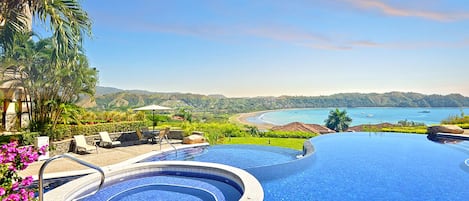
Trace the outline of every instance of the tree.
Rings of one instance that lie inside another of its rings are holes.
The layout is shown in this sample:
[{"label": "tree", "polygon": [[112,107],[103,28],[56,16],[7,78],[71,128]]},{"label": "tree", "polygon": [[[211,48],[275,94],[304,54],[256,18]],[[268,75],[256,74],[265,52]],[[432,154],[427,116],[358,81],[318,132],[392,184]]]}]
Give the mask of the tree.
[{"label": "tree", "polygon": [[335,110],[331,110],[329,114],[328,119],[325,120],[326,126],[327,127],[334,130],[338,132],[342,132],[347,130],[352,120],[347,114],[346,110],[340,111],[337,107]]},{"label": "tree", "polygon": [[183,108],[179,108],[178,112],[174,115],[176,116],[180,116],[179,117],[183,118],[184,121],[189,121],[187,122],[192,123],[192,113],[190,109],[185,107],[181,107]]},{"label": "tree", "polygon": [[28,33],[32,32],[32,23],[33,19],[39,19],[44,25],[48,24],[53,33],[52,41],[54,49],[52,56],[53,59],[60,59],[59,54],[66,54],[79,51],[82,44],[83,35],[91,35],[91,22],[87,14],[78,2],[78,0],[0,0],[0,53],[9,51],[13,46],[16,35]]},{"label": "tree", "polygon": [[151,121],[152,122],[152,126],[158,126],[158,122],[167,122],[169,121],[169,117],[165,115],[154,114],[146,116],[147,120]]},{"label": "tree", "polygon": [[44,132],[49,129],[53,129],[59,121],[63,121],[62,117],[64,110],[67,110],[67,105],[72,104],[79,100],[79,94],[86,94],[93,98],[97,81],[97,71],[89,67],[86,56],[80,52],[70,53],[67,55],[62,55],[62,58],[58,60],[52,60],[50,56],[54,50],[51,38],[35,42],[28,37],[16,37],[13,49],[13,54],[9,54],[1,60],[3,64],[13,63],[6,70],[12,74],[17,75],[10,78],[14,85],[13,87],[22,87],[29,98],[28,102],[31,103],[30,115],[32,131]]}]

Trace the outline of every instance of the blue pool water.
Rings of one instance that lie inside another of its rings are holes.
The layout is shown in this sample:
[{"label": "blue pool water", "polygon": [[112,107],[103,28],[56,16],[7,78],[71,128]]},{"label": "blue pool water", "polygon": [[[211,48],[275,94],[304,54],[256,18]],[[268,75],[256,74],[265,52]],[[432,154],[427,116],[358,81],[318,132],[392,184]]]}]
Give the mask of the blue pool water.
[{"label": "blue pool water", "polygon": [[237,201],[241,196],[241,187],[237,186],[234,182],[230,182],[225,179],[216,176],[196,173],[188,173],[182,174],[179,172],[172,172],[166,171],[164,172],[157,172],[146,175],[142,175],[137,178],[133,177],[122,179],[117,183],[106,187],[90,197],[80,200],[83,201],[108,200],[109,201],[132,201],[141,200],[164,201],[226,201]]},{"label": "blue pool water", "polygon": [[[469,142],[461,142],[457,144],[439,144],[427,140],[425,135],[388,134],[380,133],[358,133],[356,134],[336,134],[317,137],[311,140],[316,150],[313,165],[300,174],[293,175],[282,181],[269,181],[261,182],[265,189],[266,200],[296,200],[300,197],[304,200],[468,200],[469,196],[467,189],[469,182],[469,167],[463,163],[469,156]],[[279,191],[286,189],[295,189],[290,193],[286,194]]]},{"label": "blue pool water", "polygon": [[[298,160],[294,159],[298,152],[287,149],[277,148],[282,153],[277,155],[281,160],[277,162],[276,157],[265,159],[274,149],[266,153],[261,146],[258,154],[255,146],[246,149],[244,145],[238,147],[234,145],[226,146],[227,150],[222,152],[225,146],[214,146],[216,151],[211,151],[211,148],[190,159],[224,163],[245,169],[259,179],[264,189],[265,199],[269,201],[284,200],[345,200],[349,201],[360,200],[468,200],[469,196],[469,167],[465,162],[469,157],[469,142],[465,141],[447,144],[436,143],[429,140],[423,135],[384,133],[341,133],[320,136],[310,139],[316,152],[310,156]],[[257,160],[263,161],[260,166],[245,166]],[[273,161],[269,166],[268,161]],[[225,154],[230,151],[230,155]]]},{"label": "blue pool water", "polygon": [[247,169],[256,167],[269,166],[289,162],[295,160],[297,155],[301,155],[301,151],[270,146],[242,145],[214,145],[216,146],[204,147],[196,147],[187,149],[179,150],[177,154],[173,151],[151,157],[144,160],[142,162],[169,160],[186,160],[218,163],[237,167],[243,169]]},{"label": "blue pool water", "polygon": [[[350,117],[353,119],[351,126],[363,124],[375,124],[387,122],[390,123],[397,123],[398,121],[405,120],[428,124],[426,125],[439,124],[442,120],[452,116],[459,116],[462,110],[465,114],[469,114],[469,108],[407,108],[385,107],[364,107],[360,108],[340,108],[341,110],[345,109]],[[327,119],[330,110],[335,108],[317,108],[313,109],[303,109],[281,110],[272,111],[260,114],[257,116],[246,119],[253,123],[269,123],[277,125],[282,125],[294,122],[298,122],[320,124],[324,124],[325,119]]]}]

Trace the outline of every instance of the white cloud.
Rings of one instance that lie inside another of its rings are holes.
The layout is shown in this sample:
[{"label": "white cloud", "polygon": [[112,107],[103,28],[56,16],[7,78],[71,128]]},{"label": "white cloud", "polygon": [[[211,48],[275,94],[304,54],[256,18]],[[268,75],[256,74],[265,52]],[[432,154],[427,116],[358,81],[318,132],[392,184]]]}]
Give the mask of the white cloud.
[{"label": "white cloud", "polygon": [[452,12],[435,11],[419,9],[411,8],[400,7],[392,5],[382,0],[343,0],[350,3],[356,7],[360,9],[368,10],[375,9],[386,15],[392,16],[409,17],[416,17],[430,20],[446,22],[450,21],[454,21],[465,20],[469,19],[469,12],[460,12],[450,11]]}]

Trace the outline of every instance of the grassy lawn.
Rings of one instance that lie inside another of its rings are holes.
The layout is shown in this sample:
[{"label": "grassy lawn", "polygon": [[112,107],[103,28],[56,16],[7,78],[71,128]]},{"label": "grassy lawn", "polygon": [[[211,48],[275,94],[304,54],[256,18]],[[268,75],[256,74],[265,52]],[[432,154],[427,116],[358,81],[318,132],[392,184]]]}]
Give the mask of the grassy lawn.
[{"label": "grassy lawn", "polygon": [[382,127],[381,131],[386,132],[393,132],[408,133],[425,134],[427,133],[427,127],[425,126],[409,126],[405,127],[395,126],[397,127],[383,128]]},{"label": "grassy lawn", "polygon": [[308,139],[292,138],[271,138],[249,137],[232,137],[230,138],[225,138],[223,144],[246,144],[265,145],[276,146],[294,149],[298,150],[302,150],[304,141]]}]

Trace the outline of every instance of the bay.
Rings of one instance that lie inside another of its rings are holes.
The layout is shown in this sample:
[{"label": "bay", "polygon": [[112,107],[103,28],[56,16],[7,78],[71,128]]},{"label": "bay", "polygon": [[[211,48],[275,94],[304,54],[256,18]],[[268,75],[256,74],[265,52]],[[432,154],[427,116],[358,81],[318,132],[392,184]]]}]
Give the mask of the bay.
[{"label": "bay", "polygon": [[[341,110],[346,110],[348,115],[352,118],[351,126],[364,124],[393,123],[403,120],[411,121],[421,123],[428,125],[440,124],[441,121],[452,116],[461,116],[461,114],[469,114],[469,108],[413,108],[391,107],[362,107],[358,108],[338,108]],[[284,125],[293,122],[299,122],[317,124],[323,125],[328,116],[330,111],[336,108],[311,108],[309,109],[293,109],[269,111],[261,113],[256,116],[248,118],[247,121],[254,123],[267,123],[277,125]]]}]

